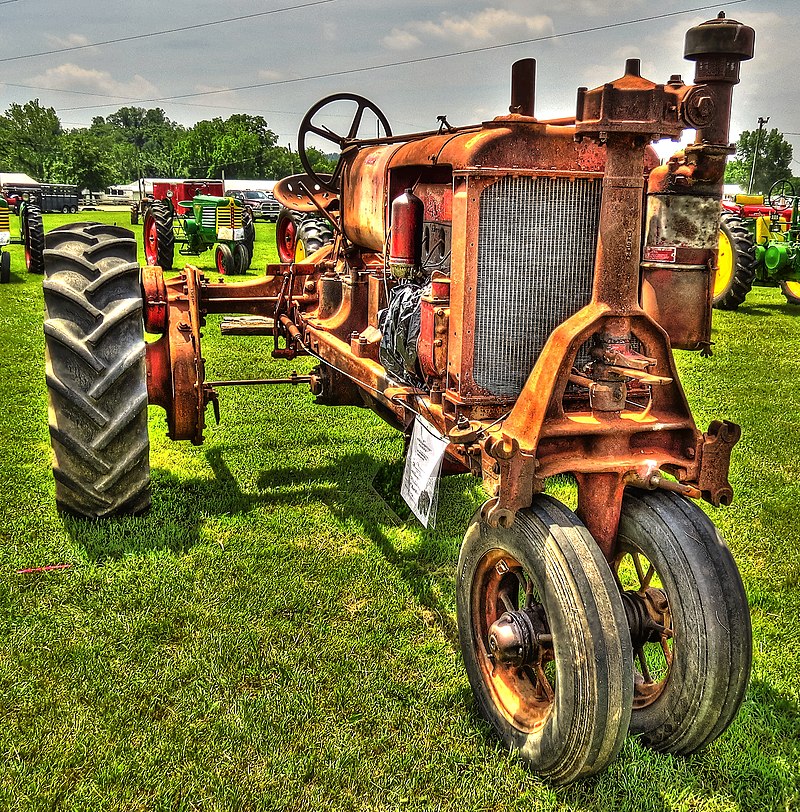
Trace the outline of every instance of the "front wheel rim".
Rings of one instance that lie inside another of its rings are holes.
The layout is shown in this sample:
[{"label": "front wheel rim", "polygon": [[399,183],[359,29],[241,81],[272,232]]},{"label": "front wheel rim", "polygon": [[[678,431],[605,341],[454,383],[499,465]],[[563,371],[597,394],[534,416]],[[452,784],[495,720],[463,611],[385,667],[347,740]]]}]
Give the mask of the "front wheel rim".
[{"label": "front wheel rim", "polygon": [[659,574],[654,565],[638,548],[624,544],[614,562],[612,568],[620,585],[631,632],[634,661],[634,686],[633,709],[637,710],[649,706],[661,696],[670,677],[674,653],[674,638],[673,621],[668,599]]},{"label": "front wheel rim", "polygon": [[538,611],[546,625],[542,606],[536,602],[537,596],[532,581],[520,562],[504,550],[495,549],[488,552],[479,563],[474,577],[471,625],[477,659],[484,683],[487,687],[497,708],[510,724],[527,735],[543,729],[555,706],[556,682],[555,655],[549,630],[545,629],[549,642],[537,647],[530,661],[520,665],[501,662],[491,641],[491,632],[502,618],[518,614],[523,610]]}]

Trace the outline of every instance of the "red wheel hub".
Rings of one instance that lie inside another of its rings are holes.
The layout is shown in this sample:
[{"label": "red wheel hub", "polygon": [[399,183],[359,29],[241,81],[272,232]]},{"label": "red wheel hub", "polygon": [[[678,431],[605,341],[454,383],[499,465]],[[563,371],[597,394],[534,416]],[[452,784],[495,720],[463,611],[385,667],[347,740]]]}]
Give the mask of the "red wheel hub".
[{"label": "red wheel hub", "polygon": [[148,217],[145,223],[144,229],[145,237],[145,246],[144,244],[146,259],[148,264],[153,266],[158,264],[158,236],[156,223],[154,217]]}]

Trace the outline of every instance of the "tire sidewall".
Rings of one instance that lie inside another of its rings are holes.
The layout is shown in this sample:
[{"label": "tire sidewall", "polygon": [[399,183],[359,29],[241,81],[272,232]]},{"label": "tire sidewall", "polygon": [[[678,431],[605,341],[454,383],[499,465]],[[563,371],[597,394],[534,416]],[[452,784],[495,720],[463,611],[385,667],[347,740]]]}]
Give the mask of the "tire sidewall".
[{"label": "tire sidewall", "polygon": [[687,754],[699,749],[723,731],[738,708],[746,685],[736,667],[736,662],[745,661],[748,675],[750,666],[750,619],[743,587],[731,554],[713,524],[697,506],[672,493],[626,493],[620,521],[618,541],[638,547],[655,567],[668,600],[674,639],[672,663],[661,693],[647,706],[632,710],[631,733],[642,733],[643,742],[656,749]]}]

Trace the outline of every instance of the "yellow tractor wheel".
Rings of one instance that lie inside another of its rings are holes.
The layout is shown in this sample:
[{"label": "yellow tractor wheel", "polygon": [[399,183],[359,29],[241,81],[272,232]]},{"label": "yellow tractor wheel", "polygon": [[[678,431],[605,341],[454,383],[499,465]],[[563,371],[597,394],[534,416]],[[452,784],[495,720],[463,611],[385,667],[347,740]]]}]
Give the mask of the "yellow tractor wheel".
[{"label": "yellow tractor wheel", "polygon": [[800,282],[796,281],[783,281],[780,285],[782,291],[788,303],[794,305],[800,305]]},{"label": "yellow tractor wheel", "polygon": [[755,274],[755,246],[749,230],[740,217],[724,211],[720,219],[718,266],[714,277],[713,290],[713,305],[715,309],[732,310],[744,301],[752,286]]}]

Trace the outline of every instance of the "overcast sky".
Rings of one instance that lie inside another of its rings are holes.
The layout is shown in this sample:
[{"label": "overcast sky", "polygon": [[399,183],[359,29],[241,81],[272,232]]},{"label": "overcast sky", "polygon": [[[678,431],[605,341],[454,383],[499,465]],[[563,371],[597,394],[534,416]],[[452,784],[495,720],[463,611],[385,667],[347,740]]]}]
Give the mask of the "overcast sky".
[{"label": "overcast sky", "polygon": [[[93,116],[109,114],[124,105],[162,107],[173,120],[188,126],[199,120],[241,112],[264,116],[281,143],[295,145],[300,118],[317,99],[346,90],[369,97],[385,112],[395,133],[436,128],[436,116],[445,114],[453,125],[469,124],[508,112],[510,63],[526,56],[538,60],[536,115],[542,118],[574,114],[577,86],[594,87],[621,75],[626,57],[640,57],[643,77],[663,83],[675,72],[692,81],[693,65],[682,58],[685,29],[715,16],[719,10],[756,28],[756,57],[742,66],[742,81],[735,91],[732,135],[757,126],[758,116],[770,116],[769,126],[783,131],[800,159],[800,2],[796,0],[742,0],[655,20],[615,24],[707,6],[707,0],[457,0],[240,0],[236,2],[136,0],[0,0],[0,109],[35,98],[55,109],[66,129],[90,124]],[[149,37],[144,35],[224,20],[229,21]],[[93,45],[126,37],[128,41]],[[800,175],[799,159],[792,170]]]}]

